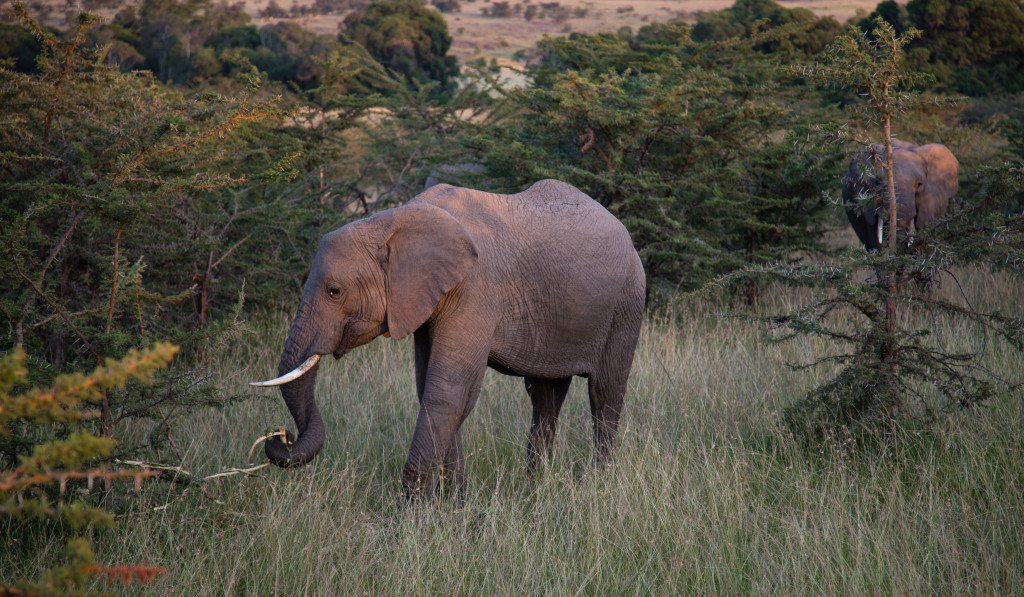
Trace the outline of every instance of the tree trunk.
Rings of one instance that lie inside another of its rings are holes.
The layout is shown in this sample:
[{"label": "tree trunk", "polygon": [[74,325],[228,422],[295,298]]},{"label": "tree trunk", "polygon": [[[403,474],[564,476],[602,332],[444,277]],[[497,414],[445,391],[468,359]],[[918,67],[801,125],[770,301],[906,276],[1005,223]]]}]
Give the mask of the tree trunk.
[{"label": "tree trunk", "polygon": [[[894,254],[896,249],[897,205],[894,178],[894,160],[891,133],[891,118],[890,114],[884,114],[883,119],[886,160],[885,166],[888,201],[889,230],[888,249],[890,255]],[[898,288],[897,272],[891,269],[888,273],[888,287],[886,301],[885,329],[888,339],[883,343],[881,356],[883,361],[889,359],[893,352],[890,340],[896,328],[896,299]]]}]

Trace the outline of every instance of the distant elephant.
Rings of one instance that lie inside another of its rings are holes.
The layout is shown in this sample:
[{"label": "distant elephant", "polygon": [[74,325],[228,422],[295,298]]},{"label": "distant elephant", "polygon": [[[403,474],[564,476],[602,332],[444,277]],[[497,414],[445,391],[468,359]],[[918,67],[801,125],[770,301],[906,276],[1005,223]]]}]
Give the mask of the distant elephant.
[{"label": "distant elephant", "polygon": [[408,203],[349,224],[322,237],[279,363],[279,378],[253,385],[279,385],[299,433],[284,443],[275,437],[265,444],[266,455],[277,466],[301,466],[315,457],[324,443],[325,427],[314,399],[315,373],[320,356],[333,354],[336,359],[382,334],[397,339],[414,335],[416,386],[420,408],[410,451],[401,477],[408,498],[432,489],[439,469],[461,495],[466,480],[459,428],[476,403],[486,368],[523,378],[534,408],[526,460],[530,470],[549,456],[558,416],[573,376],[587,377],[597,460],[605,458],[613,447],[643,313],[646,282],[640,259],[624,226],[597,202],[567,183],[544,179],[519,194],[500,195],[440,184],[422,193]]},{"label": "distant elephant", "polygon": [[[916,145],[894,139],[894,179],[898,206],[897,228],[909,236],[915,231],[923,230],[935,221],[944,217],[950,201],[958,190],[959,162],[947,147],[941,144]],[[889,222],[884,215],[887,205],[884,173],[876,176],[869,173],[868,162],[878,156],[884,160],[885,150],[883,145],[874,145],[853,161],[843,179],[843,198],[849,220],[858,237],[868,250],[878,250],[884,242],[883,225]],[[881,197],[881,205],[857,205],[860,196]]]}]

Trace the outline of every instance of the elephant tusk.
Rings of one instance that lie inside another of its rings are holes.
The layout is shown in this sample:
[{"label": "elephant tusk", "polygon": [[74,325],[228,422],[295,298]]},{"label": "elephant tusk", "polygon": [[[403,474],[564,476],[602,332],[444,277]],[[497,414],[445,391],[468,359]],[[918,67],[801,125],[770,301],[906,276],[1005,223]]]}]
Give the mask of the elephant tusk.
[{"label": "elephant tusk", "polygon": [[300,377],[317,365],[321,357],[321,354],[314,354],[292,371],[279,377],[270,380],[258,382],[250,382],[251,386],[266,387],[282,385],[290,382]]},{"label": "elephant tusk", "polygon": [[878,243],[880,247],[883,243],[883,222],[880,216],[877,220],[876,230]]}]

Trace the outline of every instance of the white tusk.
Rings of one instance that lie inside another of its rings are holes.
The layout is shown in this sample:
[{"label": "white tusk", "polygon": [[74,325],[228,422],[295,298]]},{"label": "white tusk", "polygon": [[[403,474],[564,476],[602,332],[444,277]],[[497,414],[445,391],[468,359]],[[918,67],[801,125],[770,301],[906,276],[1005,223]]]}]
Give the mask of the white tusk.
[{"label": "white tusk", "polygon": [[299,378],[315,366],[322,356],[318,354],[314,354],[292,371],[284,375],[267,381],[255,382],[250,382],[251,386],[265,387],[276,386],[285,384]]},{"label": "white tusk", "polygon": [[880,247],[883,243],[883,221],[880,216],[877,220],[876,233],[877,231],[877,239]]}]

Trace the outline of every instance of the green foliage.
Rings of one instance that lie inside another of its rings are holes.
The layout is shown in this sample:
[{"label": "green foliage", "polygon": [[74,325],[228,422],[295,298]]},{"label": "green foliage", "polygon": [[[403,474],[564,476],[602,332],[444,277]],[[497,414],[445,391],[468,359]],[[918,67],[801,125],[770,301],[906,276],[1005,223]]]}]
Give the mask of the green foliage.
[{"label": "green foliage", "polygon": [[719,11],[699,13],[693,29],[693,38],[697,41],[721,41],[750,35],[765,27],[784,29],[770,39],[754,44],[755,48],[761,52],[810,55],[818,53],[842,32],[842,26],[832,17],[819,18],[808,8],[785,8],[773,0],[736,0],[733,6]]},{"label": "green foliage", "polygon": [[875,17],[883,17],[899,34],[910,28],[920,29],[923,35],[908,47],[908,59],[913,69],[931,74],[941,89],[978,96],[1002,92],[1024,92],[1024,8],[1018,0],[910,0],[904,8],[891,1],[881,3],[869,17],[858,24],[865,32],[871,28]]},{"label": "green foliage", "polygon": [[[109,513],[89,504],[83,496],[69,499],[68,490],[78,495],[91,493],[97,480],[109,488],[112,481],[131,478],[137,487],[150,472],[113,470],[95,465],[111,455],[115,443],[110,438],[98,437],[81,427],[83,421],[98,414],[87,407],[100,405],[105,393],[124,387],[130,382],[152,383],[156,371],[167,366],[178,351],[176,346],[159,342],[147,351],[130,351],[123,359],[107,361],[90,374],[70,374],[56,377],[49,387],[24,387],[29,378],[25,352],[18,348],[0,358],[0,436],[8,436],[16,427],[31,426],[42,427],[63,426],[78,430],[61,440],[44,441],[33,446],[31,453],[21,458],[16,466],[0,473],[0,538],[8,547],[16,543],[7,533],[24,533],[31,522],[59,521],[74,531],[111,527],[113,520]],[[93,577],[113,570],[97,566],[91,547],[85,539],[71,539],[68,544],[68,565],[43,572],[39,581],[24,581],[12,587],[0,586],[0,593],[63,594],[84,592]],[[155,568],[125,567],[129,574],[151,578],[159,573]]]},{"label": "green foliage", "polygon": [[345,19],[341,36],[362,46],[382,65],[402,75],[413,89],[435,81],[438,85],[436,91],[438,95],[449,93],[454,89],[459,70],[456,58],[447,54],[452,44],[446,22],[439,12],[421,0],[378,0],[349,14]]},{"label": "green foliage", "polygon": [[0,59],[8,59],[13,60],[13,68],[19,71],[31,73],[36,71],[36,61],[42,50],[41,42],[29,30],[18,26],[0,22]]},{"label": "green foliage", "polygon": [[[246,13],[236,6],[215,4],[210,0],[146,0],[137,7],[129,6],[119,11],[111,22],[90,29],[87,45],[107,48],[102,58],[105,64],[124,70],[149,70],[162,82],[182,84],[224,84],[247,74],[253,65],[269,79],[304,88],[316,86],[319,73],[314,63],[341,46],[332,36],[318,35],[290,22],[281,22],[257,28]],[[0,43],[0,56],[13,54]],[[27,47],[19,50],[21,55],[32,50]],[[29,72],[18,63],[16,70]]]},{"label": "green foliage", "polygon": [[816,147],[809,129],[786,112],[775,66],[743,45],[707,45],[690,42],[684,24],[643,30],[632,40],[604,34],[542,41],[543,62],[531,72],[535,85],[507,92],[511,115],[499,125],[483,130],[470,142],[487,165],[494,190],[518,191],[539,178],[557,178],[574,184],[606,206],[627,225],[653,282],[665,288],[694,288],[716,276],[748,264],[790,259],[796,249],[817,247],[825,221],[822,190],[830,184],[826,175],[836,164],[837,153]]},{"label": "green foliage", "polygon": [[882,0],[871,13],[857,23],[858,27],[866,33],[873,31],[876,20],[880,18],[889,24],[897,35],[902,35],[911,27],[907,10],[905,5],[899,3],[894,0]]},{"label": "green foliage", "polygon": [[[816,289],[812,299],[791,312],[766,318],[778,341],[811,334],[835,342],[837,351],[806,366],[825,365],[838,368],[836,374],[786,411],[790,428],[804,439],[817,440],[839,436],[879,437],[906,425],[931,425],[950,412],[985,401],[996,393],[995,381],[979,363],[985,349],[945,345],[925,323],[940,316],[958,318],[1000,337],[1017,350],[1024,350],[1024,320],[1012,314],[977,311],[968,303],[940,298],[915,285],[915,281],[929,283],[941,272],[955,279],[953,268],[973,263],[1020,272],[1018,265],[1024,257],[1024,217],[1005,211],[1006,204],[1020,189],[1020,168],[1009,165],[982,173],[987,183],[971,185],[975,193],[954,204],[944,220],[915,235],[912,242],[893,233],[895,195],[891,185],[883,197],[872,198],[890,217],[888,244],[879,254],[850,249],[832,261],[792,268],[770,267],[742,274]],[[882,143],[889,147],[892,121],[920,100],[911,92],[916,77],[907,70],[903,53],[917,31],[897,35],[893,27],[879,17],[871,36],[857,31],[836,41],[814,67],[797,69],[800,74],[821,83],[848,88],[867,100],[860,116],[882,128]],[[878,157],[882,177],[893,168],[891,155]],[[879,281],[862,280],[864,271],[878,271]]]},{"label": "green foliage", "polygon": [[117,37],[133,45],[145,59],[146,66],[162,81],[187,82],[192,76],[193,61],[202,57],[202,53],[192,54],[192,46],[200,47],[205,40],[217,31],[237,28],[248,23],[249,17],[236,5],[215,5],[209,0],[144,0],[137,10],[131,7],[124,9],[115,17],[113,28]]},{"label": "green foliage", "polygon": [[[217,394],[205,380],[210,358],[226,339],[244,331],[239,312],[246,278],[260,281],[245,293],[256,305],[274,303],[297,288],[309,245],[320,235],[307,189],[294,182],[293,166],[302,150],[299,142],[272,127],[284,124],[276,99],[260,100],[254,87],[231,96],[206,93],[189,97],[148,77],[125,73],[99,62],[99,54],[85,46],[88,20],[64,40],[39,32],[46,51],[39,59],[39,74],[31,75],[0,67],[0,95],[5,123],[0,132],[0,216],[6,224],[0,233],[0,311],[6,324],[0,348],[25,347],[38,381],[44,382],[61,372],[81,368],[163,338],[182,344],[188,357],[151,388],[110,392],[101,411],[100,433],[109,435],[135,417],[159,421],[149,440],[156,448],[166,441],[169,422],[195,404],[215,404],[232,397]],[[32,446],[32,429],[24,428],[0,441],[0,454],[9,463]]]}]

